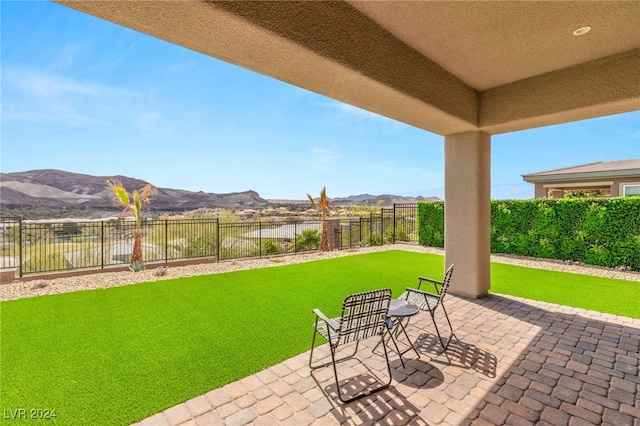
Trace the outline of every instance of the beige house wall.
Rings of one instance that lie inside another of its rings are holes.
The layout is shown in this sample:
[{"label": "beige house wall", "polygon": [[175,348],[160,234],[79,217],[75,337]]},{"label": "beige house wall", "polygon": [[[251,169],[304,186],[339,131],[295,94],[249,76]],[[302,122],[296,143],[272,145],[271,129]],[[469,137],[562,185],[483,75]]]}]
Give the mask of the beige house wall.
[{"label": "beige house wall", "polygon": [[559,182],[541,182],[535,183],[534,197],[537,199],[542,198],[563,198],[563,192],[573,190],[586,190],[599,189],[607,191],[607,195],[611,197],[623,196],[623,189],[625,185],[640,185],[640,177],[634,178],[611,179],[605,180],[601,179],[595,180],[570,180]]},{"label": "beige house wall", "polygon": [[627,185],[640,185],[640,177],[636,179],[625,179],[616,181],[615,189],[618,191],[616,195],[613,195],[613,188],[612,191],[612,196],[622,196],[623,194],[623,187]]}]

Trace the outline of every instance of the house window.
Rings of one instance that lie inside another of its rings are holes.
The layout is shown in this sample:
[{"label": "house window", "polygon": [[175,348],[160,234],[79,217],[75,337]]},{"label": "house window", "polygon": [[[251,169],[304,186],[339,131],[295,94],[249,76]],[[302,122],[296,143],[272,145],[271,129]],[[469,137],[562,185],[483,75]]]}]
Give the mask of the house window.
[{"label": "house window", "polygon": [[624,185],[623,188],[623,196],[627,196],[640,195],[640,185]]}]

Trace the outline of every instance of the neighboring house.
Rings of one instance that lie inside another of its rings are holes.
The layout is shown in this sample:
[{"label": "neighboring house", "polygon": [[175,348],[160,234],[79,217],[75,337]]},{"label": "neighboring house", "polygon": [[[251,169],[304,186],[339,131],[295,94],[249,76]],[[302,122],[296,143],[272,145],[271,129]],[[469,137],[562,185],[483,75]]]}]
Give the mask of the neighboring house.
[{"label": "neighboring house", "polygon": [[613,197],[622,196],[640,195],[640,158],[603,162],[597,162],[540,172],[522,175],[524,181],[535,185],[535,198],[562,198],[565,191],[586,190],[603,190],[607,196]]}]

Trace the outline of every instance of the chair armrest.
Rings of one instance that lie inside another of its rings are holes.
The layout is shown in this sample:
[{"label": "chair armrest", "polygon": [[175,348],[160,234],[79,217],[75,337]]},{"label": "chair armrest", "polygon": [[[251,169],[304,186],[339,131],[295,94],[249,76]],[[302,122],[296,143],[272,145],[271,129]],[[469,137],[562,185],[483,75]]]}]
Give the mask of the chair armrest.
[{"label": "chair armrest", "polygon": [[438,297],[438,294],[435,294],[429,291],[408,287],[406,289],[407,294],[408,293],[416,293],[422,295],[436,297]]},{"label": "chair armrest", "polygon": [[437,286],[439,286],[437,285],[443,286],[443,282],[429,278],[420,276],[419,279],[418,289],[420,289],[420,287],[423,281],[426,281],[434,284],[434,287],[437,295],[439,295],[440,291]]},{"label": "chair armrest", "polygon": [[440,295],[434,294],[431,292],[413,288],[409,287],[406,290],[406,300],[410,303],[417,305],[421,310],[430,309],[429,299],[430,300],[438,299]]},{"label": "chair armrest", "polygon": [[313,313],[320,319],[324,321],[327,326],[328,327],[337,332],[339,330],[335,328],[332,324],[336,323],[335,322],[331,320],[318,309],[313,309]]}]

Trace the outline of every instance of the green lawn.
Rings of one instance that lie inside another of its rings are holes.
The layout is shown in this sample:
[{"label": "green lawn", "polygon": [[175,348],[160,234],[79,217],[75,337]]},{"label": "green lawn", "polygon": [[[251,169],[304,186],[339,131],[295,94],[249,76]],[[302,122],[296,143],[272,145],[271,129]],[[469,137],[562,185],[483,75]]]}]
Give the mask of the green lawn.
[{"label": "green lawn", "polygon": [[522,297],[534,300],[542,301],[635,318],[640,318],[640,282],[620,280],[545,270],[494,263],[491,266],[491,292]]},{"label": "green lawn", "polygon": [[[311,309],[317,307],[331,315],[337,315],[342,301],[348,294],[388,286],[397,297],[407,285],[416,285],[418,274],[442,278],[443,260],[441,256],[401,251],[387,251],[286,266],[164,281],[108,289],[39,297],[1,303],[0,384],[2,408],[8,411],[22,408],[55,410],[58,424],[128,424],[260,370],[309,349],[314,318]],[[493,291],[631,316],[640,317],[636,302],[640,284],[494,264],[492,268]],[[599,299],[585,297],[597,292]]]}]

